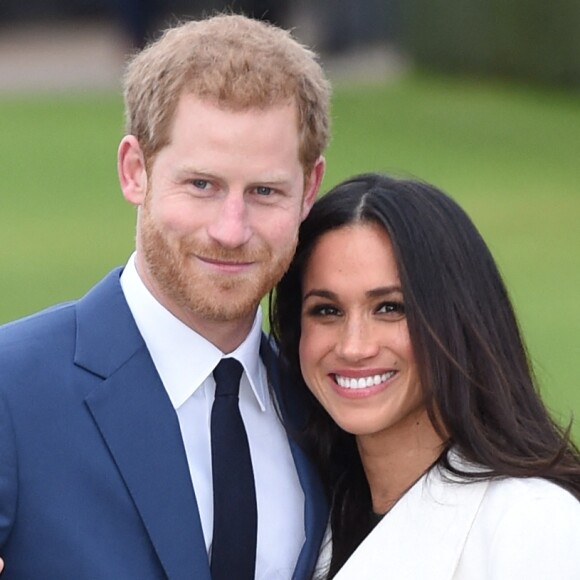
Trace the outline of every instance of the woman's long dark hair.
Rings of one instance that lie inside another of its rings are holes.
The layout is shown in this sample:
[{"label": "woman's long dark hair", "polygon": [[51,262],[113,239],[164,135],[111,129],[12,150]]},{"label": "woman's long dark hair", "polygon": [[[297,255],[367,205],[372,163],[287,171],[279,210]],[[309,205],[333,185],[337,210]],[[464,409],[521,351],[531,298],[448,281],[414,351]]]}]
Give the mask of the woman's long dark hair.
[{"label": "woman's long dark hair", "polygon": [[[298,352],[301,328],[302,276],[316,242],[324,233],[355,223],[376,223],[389,234],[397,262],[405,304],[409,333],[430,418],[442,435],[468,460],[486,467],[485,473],[459,473],[469,479],[496,476],[542,477],[567,489],[580,500],[580,453],[564,431],[553,421],[540,398],[519,328],[506,288],[488,248],[466,213],[447,195],[428,184],[412,180],[402,180],[378,174],[365,174],[343,182],[317,201],[301,228],[296,256],[270,300],[270,325],[288,367],[288,388],[303,390],[310,417],[302,439],[318,464],[331,500],[331,524],[333,536],[333,553],[329,577],[333,576],[371,529],[371,497],[353,436],[341,430],[313,397],[301,377]],[[438,463],[453,473],[458,473],[444,452]]]}]

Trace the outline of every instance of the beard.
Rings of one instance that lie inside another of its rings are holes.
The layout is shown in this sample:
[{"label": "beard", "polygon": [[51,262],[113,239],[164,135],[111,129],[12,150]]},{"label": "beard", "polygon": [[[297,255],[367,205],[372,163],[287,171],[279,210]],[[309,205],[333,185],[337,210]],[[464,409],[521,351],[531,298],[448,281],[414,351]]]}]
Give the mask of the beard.
[{"label": "beard", "polygon": [[[262,298],[273,288],[287,270],[295,252],[298,238],[297,231],[284,248],[272,248],[262,241],[254,242],[253,246],[229,249],[215,243],[205,244],[191,238],[170,238],[157,226],[146,201],[141,210],[139,221],[139,247],[150,275],[168,304],[174,304],[205,320],[222,322],[239,320],[253,315]],[[199,265],[197,256],[211,260],[252,263],[251,271],[240,273],[229,273],[209,272]]]}]

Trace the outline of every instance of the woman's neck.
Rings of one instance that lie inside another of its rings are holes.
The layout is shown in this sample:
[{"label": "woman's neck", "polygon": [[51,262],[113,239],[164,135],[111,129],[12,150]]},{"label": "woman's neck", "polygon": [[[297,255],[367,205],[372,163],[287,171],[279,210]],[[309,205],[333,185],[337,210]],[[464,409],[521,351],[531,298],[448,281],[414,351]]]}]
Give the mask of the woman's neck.
[{"label": "woman's neck", "polygon": [[377,434],[356,436],[358,448],[371,493],[373,512],[383,514],[390,510],[405,492],[415,484],[421,477],[437,460],[444,448],[444,440],[437,434],[425,410],[412,417],[404,424],[398,424]]}]

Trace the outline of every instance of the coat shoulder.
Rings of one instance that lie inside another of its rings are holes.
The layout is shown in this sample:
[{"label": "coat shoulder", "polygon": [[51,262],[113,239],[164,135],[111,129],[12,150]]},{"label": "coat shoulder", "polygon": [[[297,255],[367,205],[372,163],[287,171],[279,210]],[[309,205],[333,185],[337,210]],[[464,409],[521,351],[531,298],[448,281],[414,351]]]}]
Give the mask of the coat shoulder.
[{"label": "coat shoulder", "polygon": [[570,580],[578,578],[580,567],[580,502],[568,491],[553,483],[539,478],[506,478],[491,481],[477,517],[467,539],[456,578],[482,579],[493,578],[526,578],[530,580],[544,580],[549,577]]}]

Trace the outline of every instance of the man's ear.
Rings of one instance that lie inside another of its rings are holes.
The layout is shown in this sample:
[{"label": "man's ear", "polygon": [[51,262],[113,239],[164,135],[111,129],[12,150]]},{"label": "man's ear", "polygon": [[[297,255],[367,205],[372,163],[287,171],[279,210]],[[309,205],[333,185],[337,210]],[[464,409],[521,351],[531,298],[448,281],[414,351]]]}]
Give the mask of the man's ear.
[{"label": "man's ear", "polygon": [[316,162],[305,182],[306,184],[302,205],[301,220],[302,221],[306,218],[316,199],[324,176],[326,165],[325,158],[321,155]]},{"label": "man's ear", "polygon": [[144,201],[147,190],[147,175],[144,157],[141,147],[136,137],[132,135],[126,135],[121,141],[118,149],[117,164],[119,179],[122,191],[125,198],[128,202],[136,206],[140,206]]}]

